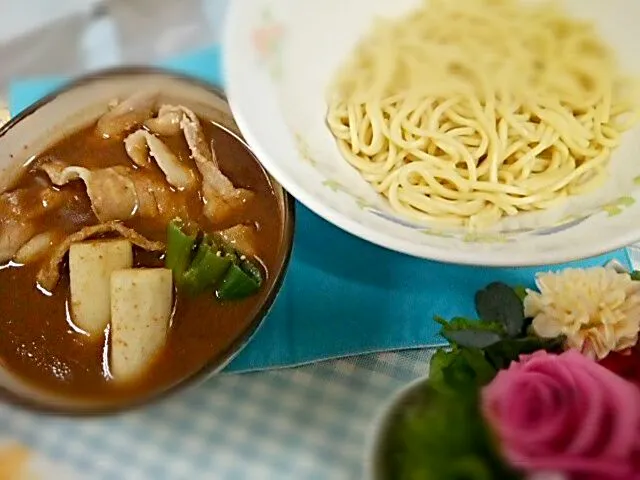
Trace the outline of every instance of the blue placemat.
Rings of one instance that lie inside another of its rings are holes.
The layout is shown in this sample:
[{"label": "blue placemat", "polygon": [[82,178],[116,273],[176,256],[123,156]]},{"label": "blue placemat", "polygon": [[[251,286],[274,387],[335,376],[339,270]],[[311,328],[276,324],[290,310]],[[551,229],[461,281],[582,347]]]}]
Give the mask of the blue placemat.
[{"label": "blue placemat", "polygon": [[[475,291],[490,282],[499,280],[512,284],[531,285],[537,268],[503,269],[457,266],[422,260],[388,251],[343,232],[320,218],[301,205],[297,203],[297,223],[292,261],[282,291],[264,324],[250,344],[227,369],[231,371],[256,370],[294,365],[325,359],[368,352],[433,346],[443,342],[437,334],[438,327],[432,320],[434,313],[446,317],[474,315],[473,298]],[[223,84],[219,48],[212,47],[163,62],[162,66],[194,76],[217,85]],[[10,87],[10,108],[14,114],[66,81],[59,77],[15,80]],[[610,254],[570,264],[574,266],[596,266],[615,258],[627,267],[631,264],[625,249]]]}]

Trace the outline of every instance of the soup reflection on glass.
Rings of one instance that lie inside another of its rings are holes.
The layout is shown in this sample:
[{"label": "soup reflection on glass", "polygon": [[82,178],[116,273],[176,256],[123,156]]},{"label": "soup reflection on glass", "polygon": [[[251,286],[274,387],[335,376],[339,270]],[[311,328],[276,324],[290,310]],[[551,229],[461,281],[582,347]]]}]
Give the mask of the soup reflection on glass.
[{"label": "soup reflection on glass", "polygon": [[154,91],[140,91],[109,105],[109,110],[96,121],[67,136],[31,159],[21,175],[0,193],[0,364],[8,371],[38,388],[74,398],[125,401],[164,390],[202,368],[212,357],[213,352],[224,352],[248,324],[270,289],[280,262],[283,224],[281,205],[266,174],[241,140],[223,126],[200,116],[179,103],[164,103]]}]

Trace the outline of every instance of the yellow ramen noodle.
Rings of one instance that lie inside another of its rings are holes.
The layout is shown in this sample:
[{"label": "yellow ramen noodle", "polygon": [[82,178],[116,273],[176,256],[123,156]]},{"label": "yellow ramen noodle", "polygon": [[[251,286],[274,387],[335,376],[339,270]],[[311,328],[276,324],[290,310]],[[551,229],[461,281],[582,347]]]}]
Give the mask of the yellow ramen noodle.
[{"label": "yellow ramen noodle", "polygon": [[438,221],[475,228],[491,226],[504,216],[549,208],[570,195],[585,193],[603,185],[611,153],[619,145],[622,133],[637,120],[636,81],[620,75],[614,52],[600,39],[592,23],[569,18],[557,4],[522,4],[513,0],[431,0],[401,19],[378,21],[370,34],[365,36],[340,70],[329,92],[328,126],[336,138],[340,152],[378,192],[384,195],[399,215],[416,221]]}]

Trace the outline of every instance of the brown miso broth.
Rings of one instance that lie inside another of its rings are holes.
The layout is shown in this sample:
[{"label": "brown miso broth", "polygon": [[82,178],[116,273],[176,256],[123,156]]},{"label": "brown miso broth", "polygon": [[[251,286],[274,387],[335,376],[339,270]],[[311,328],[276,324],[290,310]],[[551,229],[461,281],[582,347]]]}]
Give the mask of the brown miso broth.
[{"label": "brown miso broth", "polygon": [[[236,186],[251,190],[255,196],[244,208],[222,223],[216,225],[203,215],[200,192],[171,190],[173,200],[185,204],[190,216],[206,232],[224,229],[240,223],[256,225],[256,256],[265,269],[266,279],[257,294],[241,300],[219,301],[211,291],[193,298],[174,290],[174,309],[166,345],[146,373],[133,383],[119,384],[107,377],[108,343],[106,337],[90,338],[75,328],[69,308],[69,273],[66,259],[62,266],[60,281],[51,292],[43,291],[36,283],[36,274],[46,258],[36,263],[21,266],[9,261],[0,271],[0,361],[3,366],[36,386],[74,397],[125,400],[166,388],[203,367],[207,362],[223,354],[246,330],[255,311],[263,301],[273,279],[268,273],[276,268],[282,236],[283,218],[279,202],[265,173],[247,148],[232,134],[223,128],[200,118],[206,139],[213,143],[220,169]],[[95,135],[95,126],[91,125],[49,148],[36,158],[17,186],[22,200],[19,207],[28,216],[29,210],[40,208],[43,202],[52,202],[46,215],[38,219],[39,232],[54,229],[67,234],[100,222],[94,214],[83,182],[77,181],[54,189],[56,198],[43,200],[43,192],[51,186],[48,176],[34,167],[41,162],[53,159],[90,169],[132,164],[120,139],[103,139]],[[149,239],[166,242],[166,221],[134,217],[121,222]],[[193,166],[190,149],[182,135],[159,136],[184,164]],[[150,252],[134,247],[134,267],[163,267],[164,252]],[[154,164],[148,167],[148,175],[159,181],[166,181],[163,172]],[[5,204],[0,204],[0,215],[4,215]]]}]

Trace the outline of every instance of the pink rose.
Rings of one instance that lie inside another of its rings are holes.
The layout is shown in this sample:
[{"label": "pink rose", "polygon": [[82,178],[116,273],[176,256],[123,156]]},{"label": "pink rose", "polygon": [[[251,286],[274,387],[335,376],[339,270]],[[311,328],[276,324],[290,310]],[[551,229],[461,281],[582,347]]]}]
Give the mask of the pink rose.
[{"label": "pink rose", "polygon": [[564,472],[574,479],[640,480],[640,389],[578,352],[570,350],[559,355],[550,354],[544,351],[521,357],[519,362],[513,362],[508,369],[499,372],[495,379],[483,390],[482,399],[485,416],[500,440],[504,454],[513,465],[527,472],[546,471]]}]

